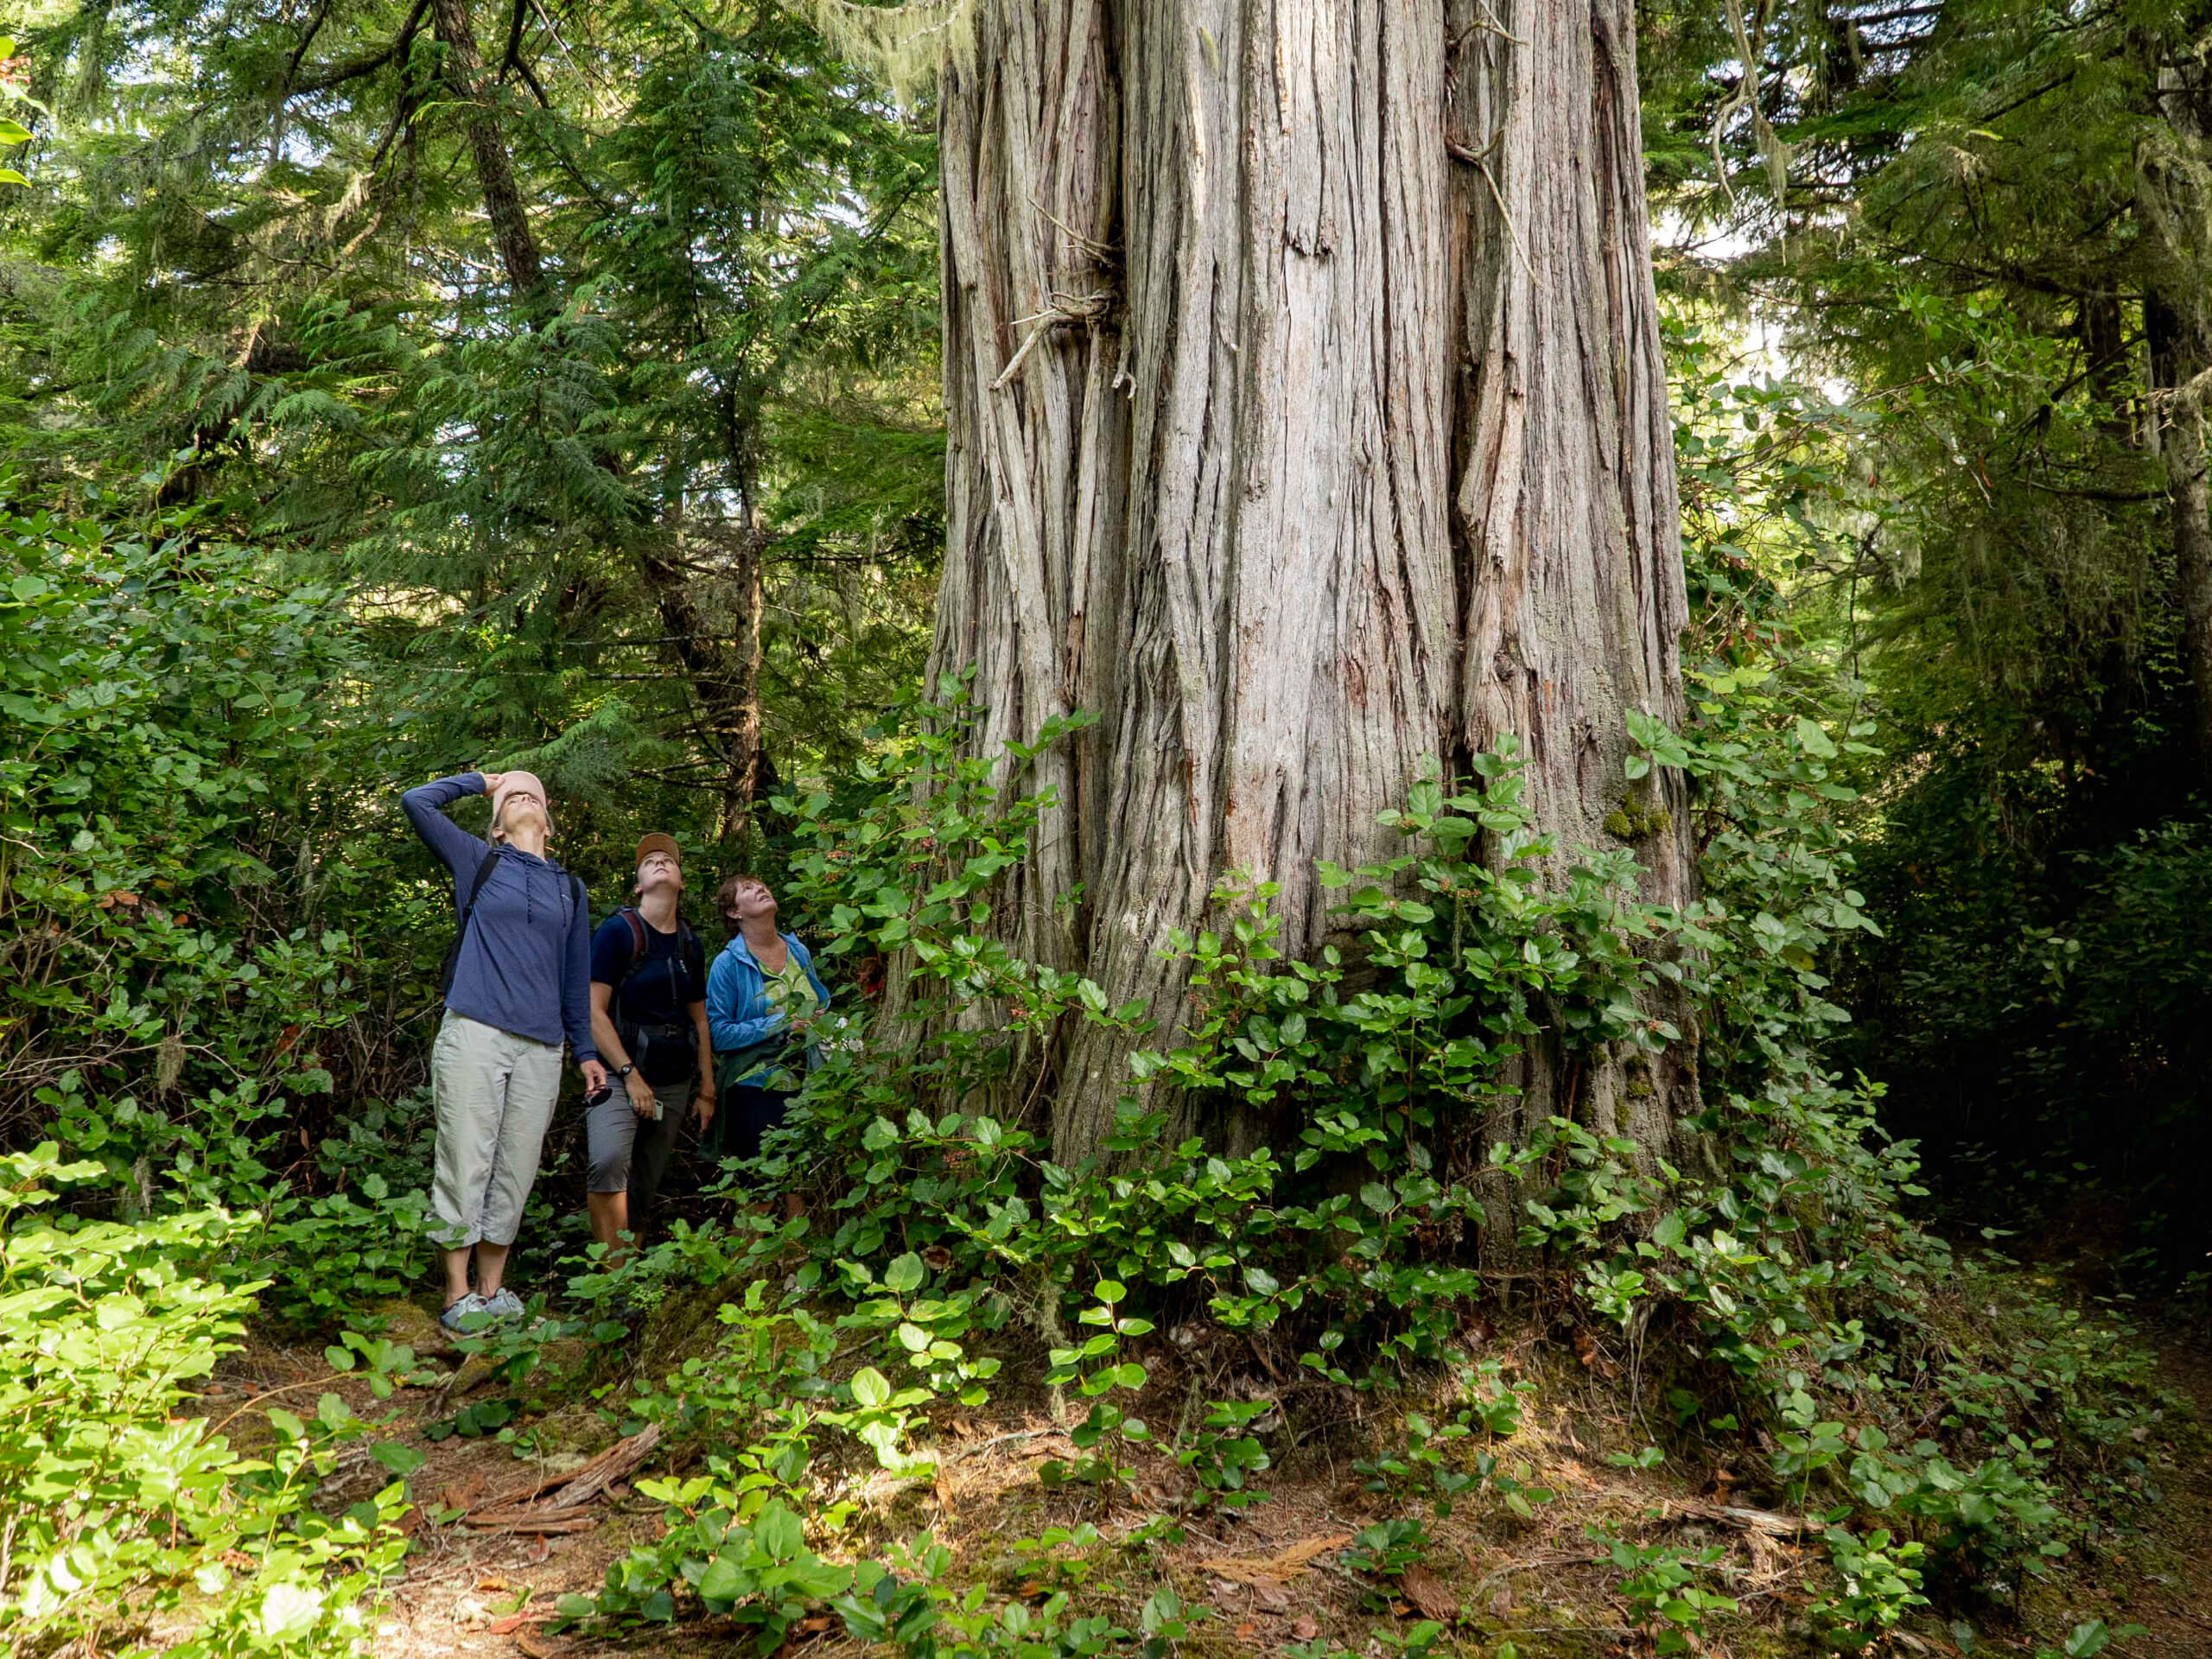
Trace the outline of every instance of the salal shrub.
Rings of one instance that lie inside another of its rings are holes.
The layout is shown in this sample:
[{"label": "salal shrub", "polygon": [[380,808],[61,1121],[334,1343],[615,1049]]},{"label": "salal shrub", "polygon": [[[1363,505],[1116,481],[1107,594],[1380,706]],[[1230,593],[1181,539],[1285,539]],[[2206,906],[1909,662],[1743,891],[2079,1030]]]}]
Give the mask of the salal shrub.
[{"label": "salal shrub", "polygon": [[207,538],[182,519],[130,520],[115,503],[93,502],[81,518],[12,510],[0,474],[0,1109],[15,1147],[44,1136],[105,1172],[100,1211],[130,1216],[216,1207],[260,1211],[264,1225],[238,1241],[246,1269],[267,1266],[280,1280],[274,1312],[318,1325],[414,1280],[423,1267],[419,1164],[400,1141],[418,1120],[402,1099],[405,1049],[374,1039],[394,1011],[391,988],[434,983],[418,957],[439,949],[438,897],[428,884],[397,879],[391,853],[404,844],[381,778],[396,762],[365,641],[333,590],[272,582],[264,556]]},{"label": "salal shrub", "polygon": [[235,1244],[245,1224],[220,1209],[182,1211],[130,1224],[47,1217],[55,1186],[98,1178],[97,1162],[65,1163],[49,1142],[29,1153],[0,1154],[0,1503],[8,1571],[0,1583],[0,1646],[11,1652],[166,1653],[176,1659],[237,1655],[342,1655],[355,1652],[368,1634],[363,1599],[404,1548],[392,1524],[405,1500],[400,1484],[334,1519],[315,1511],[307,1500],[334,1464],[334,1446],[363,1427],[334,1395],[326,1395],[310,1417],[276,1408],[251,1420],[269,1438],[250,1452],[232,1443],[227,1420],[197,1415],[192,1390],[238,1343],[257,1287],[227,1284],[207,1267]]}]

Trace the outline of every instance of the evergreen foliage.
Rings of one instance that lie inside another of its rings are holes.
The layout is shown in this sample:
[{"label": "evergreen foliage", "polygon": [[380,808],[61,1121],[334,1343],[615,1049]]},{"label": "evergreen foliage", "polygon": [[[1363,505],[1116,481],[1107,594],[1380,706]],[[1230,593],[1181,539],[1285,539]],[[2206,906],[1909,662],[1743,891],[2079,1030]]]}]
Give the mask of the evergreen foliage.
[{"label": "evergreen foliage", "polygon": [[[658,780],[639,817],[737,847],[758,843],[748,801],[759,785],[850,752],[849,709],[887,707],[912,679],[941,533],[940,436],[934,428],[933,148],[786,10],[741,3],[693,13],[645,5],[565,16],[517,5],[487,58],[507,163],[528,199],[532,283],[508,277],[471,181],[474,144],[423,7],[322,5],[302,17],[250,5],[133,8],[28,31],[33,182],[0,205],[14,274],[0,411],[20,467],[16,493],[56,506],[90,480],[135,510],[193,507],[196,525],[344,584],[374,612],[373,646],[457,763],[488,744],[526,752],[559,786],[599,795],[618,769]],[[595,741],[552,744],[582,721]]]},{"label": "evergreen foliage", "polygon": [[2192,659],[2205,618],[2192,594],[2202,553],[2167,461],[2202,416],[2176,389],[2189,378],[2183,317],[2212,295],[2203,270],[2171,258],[2166,222],[2188,198],[2160,181],[2200,164],[2185,97],[2212,45],[2212,11],[2166,0],[2056,8],[1998,0],[1926,6],[1785,4],[1654,9],[1644,36],[1651,161],[1679,251],[1662,277],[1717,314],[1749,315],[1802,374],[1834,378],[1854,412],[1827,451],[1845,486],[1823,492],[1815,538],[1787,582],[1788,609],[1867,683],[1864,712],[1885,758],[1858,825],[1863,885],[1882,927],[1845,965],[1846,1000],[1858,1017],[1846,1052],[1889,1082],[1894,1127],[2033,1190],[2033,1201],[2097,1230],[2123,1214],[2150,1284],[2202,1254],[2202,1210],[2166,1184],[2202,1161],[2207,1117],[2193,1044],[2212,990],[2176,946],[2212,763],[2201,729],[2208,675]]}]

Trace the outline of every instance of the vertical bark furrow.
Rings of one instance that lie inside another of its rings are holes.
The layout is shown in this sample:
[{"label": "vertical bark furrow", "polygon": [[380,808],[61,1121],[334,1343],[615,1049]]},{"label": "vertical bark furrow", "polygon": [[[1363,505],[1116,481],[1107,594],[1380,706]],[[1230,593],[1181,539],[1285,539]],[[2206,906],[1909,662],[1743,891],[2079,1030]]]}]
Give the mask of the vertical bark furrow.
[{"label": "vertical bark furrow", "polygon": [[[1455,184],[1475,245],[1463,251],[1461,315],[1472,367],[1459,422],[1467,436],[1456,499],[1469,606],[1462,702],[1465,741],[1478,748],[1511,730],[1531,753],[1531,796],[1541,817],[1567,844],[1602,842],[1601,820],[1620,796],[1627,710],[1680,715],[1678,632],[1685,618],[1663,378],[1636,145],[1634,69],[1624,3],[1520,3],[1488,25],[1488,5],[1454,0],[1459,83],[1450,104],[1490,135]],[[1656,847],[1651,896],[1669,900],[1686,895],[1687,867],[1675,848]]]}]

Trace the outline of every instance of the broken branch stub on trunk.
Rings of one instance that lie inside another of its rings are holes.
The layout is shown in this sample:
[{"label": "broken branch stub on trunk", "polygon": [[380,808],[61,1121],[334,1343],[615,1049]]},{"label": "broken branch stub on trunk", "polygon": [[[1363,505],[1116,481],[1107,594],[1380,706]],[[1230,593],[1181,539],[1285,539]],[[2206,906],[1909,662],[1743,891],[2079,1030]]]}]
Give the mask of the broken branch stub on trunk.
[{"label": "broken branch stub on trunk", "polygon": [[[1686,620],[1668,413],[1640,173],[1631,7],[1624,0],[1508,5],[1414,0],[1092,3],[1092,0],[980,0],[941,80],[949,533],[931,673],[974,666],[977,752],[995,753],[1074,709],[1101,719],[1007,782],[1057,797],[998,911],[1011,944],[1144,1005],[1169,1043],[1185,1008],[1184,970],[1159,954],[1171,930],[1205,926],[1224,874],[1277,882],[1283,944],[1308,952],[1329,928],[1316,861],[1357,867],[1397,848],[1379,822],[1435,756],[1451,765],[1510,733],[1521,742],[1534,809],[1563,849],[1604,843],[1601,822],[1625,795],[1626,715],[1681,717],[1677,633]],[[1693,1046],[1630,1083],[1625,1063],[1565,1068],[1535,1046],[1506,1131],[1578,1103],[1656,1153],[1695,1103]],[[1049,1059],[1054,1155],[1070,1162],[1097,1148],[1126,1086],[1128,1039],[1099,1027],[1071,1027]],[[1694,887],[1678,779],[1647,782],[1646,897],[1678,904]]]}]

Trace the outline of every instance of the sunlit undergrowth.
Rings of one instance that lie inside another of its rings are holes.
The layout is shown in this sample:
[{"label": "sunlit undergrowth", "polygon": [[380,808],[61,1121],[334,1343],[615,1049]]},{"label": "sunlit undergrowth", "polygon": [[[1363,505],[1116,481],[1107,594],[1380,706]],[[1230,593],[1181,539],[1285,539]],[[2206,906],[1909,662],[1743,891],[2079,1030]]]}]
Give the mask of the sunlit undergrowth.
[{"label": "sunlit undergrowth", "polygon": [[[709,1283],[725,1332],[631,1402],[699,1454],[698,1472],[649,1488],[671,1507],[668,1535],[610,1568],[605,1592],[563,1605],[574,1618],[651,1623],[709,1611],[758,1627],[763,1653],[825,1599],[855,1632],[931,1651],[1096,1652],[1126,1642],[1163,1651],[1204,1618],[1173,1591],[1084,1611],[1085,1551],[1163,1547],[1268,1498],[1271,1469],[1361,1398],[1399,1430],[1358,1452],[1389,1513],[1346,1547],[1342,1564],[1386,1603],[1408,1575],[1435,1573],[1431,1533],[1459,1513],[1533,1524],[1560,1495],[1512,1440],[1529,1387],[1484,1347],[1501,1320],[1554,1337],[1639,1401],[1622,1467],[1726,1467],[1735,1500],[1826,1555],[1797,1630],[1834,1651],[1866,1647],[1920,1607],[1981,1615],[2013,1585],[2126,1525],[2153,1484],[2143,1449],[2163,1420],[2139,1357],[2073,1314],[1984,1280],[1901,1214],[1915,1162],[1873,1125],[1872,1090],[1824,1072],[1817,1040],[1840,1016],[1823,997],[1817,953],[1836,931],[1864,925],[1827,808],[1843,739],[1745,675],[1693,734],[1640,727],[1643,765],[1682,766],[1697,780],[1707,896],[1681,915],[1642,902],[1628,852],[1590,854],[1548,882],[1554,849],[1531,830],[1510,750],[1481,758],[1473,779],[1424,785],[1396,819],[1407,852],[1383,868],[1327,874],[1354,944],[1299,963],[1274,951],[1265,886],[1224,893],[1220,931],[1178,940],[1204,1001],[1177,1046],[1139,1053],[1130,1098],[1102,1167],[1059,1166],[1028,1125],[969,1107],[1061,1020],[1129,1021],[1090,984],[1024,961],[974,930],[976,906],[1031,832],[1036,802],[997,803],[986,762],[954,761],[957,701],[893,750],[860,805],[792,801],[813,842],[799,866],[833,953],[902,952],[916,992],[901,1013],[836,1052],[748,1181],[807,1195],[813,1221],[686,1231],[622,1270],[580,1281],[588,1294]],[[1026,1548],[1071,1575],[1042,1609],[988,1593],[927,1538],[875,1560],[866,1494],[931,1474],[949,1414],[1007,1392],[1031,1404],[1040,1373],[1067,1444],[1039,1473],[1084,1496]],[[1471,1135],[1518,1044],[1546,1028],[1578,1052],[1664,1041],[1636,999],[1662,977],[1687,988],[1702,1020],[1707,1166],[1681,1169],[1577,1121],[1555,1117],[1522,1147]],[[1594,1521],[1590,1543],[1638,1626],[1674,1652],[1743,1619],[1715,1548]],[[1198,1138],[1171,1143],[1133,1085],[1148,1080],[1297,1125],[1294,1141],[1230,1157]],[[1501,1225],[1514,1235],[1513,1270],[1494,1275],[1479,1245]],[[1979,1334],[1961,1315],[1961,1291],[1993,1303]],[[1477,1615],[1470,1629],[1517,1641],[1514,1621]],[[1457,1618],[1403,1641],[1447,1642]]]},{"label": "sunlit undergrowth", "polygon": [[[258,1284],[226,1282],[221,1266],[246,1229],[222,1210],[182,1212],[133,1225],[43,1217],[59,1187],[99,1176],[97,1163],[61,1163],[50,1145],[31,1154],[0,1154],[0,1641],[13,1654],[167,1652],[187,1659],[261,1653],[343,1655],[356,1650],[365,1630],[361,1597],[398,1561],[404,1547],[392,1526],[405,1500],[399,1483],[337,1516],[321,1515],[309,1501],[340,1445],[365,1427],[332,1393],[299,1411],[264,1408],[249,1421],[263,1444],[245,1451],[223,1433],[230,1421],[179,1414],[188,1396],[242,1333]],[[377,1346],[385,1370],[410,1358]]]},{"label": "sunlit undergrowth", "polygon": [[[1993,1261],[1961,1261],[1910,1220],[1916,1163],[1875,1121],[1878,1090],[1822,1059],[1842,1019],[1821,970],[1838,938],[1867,928],[1840,811],[1869,756],[1848,683],[1784,626],[1764,569],[1811,524],[1834,414],[1791,388],[1733,386],[1703,378],[1707,430],[1755,411],[1758,436],[1685,451],[1698,614],[1686,730],[1638,719],[1629,778],[1676,768],[1689,779],[1702,896],[1677,913],[1639,896],[1638,820],[1624,807],[1604,848],[1554,848],[1534,832],[1510,745],[1421,783],[1394,819],[1400,854],[1374,869],[1325,871],[1341,942],[1311,962],[1279,952],[1266,882],[1228,884],[1210,931],[1162,943],[1187,959],[1196,998],[1181,1030],[1142,1032],[1091,982],[1022,959],[983,931],[982,908],[1025,853],[1041,808],[960,753],[958,687],[880,743],[847,788],[780,804],[799,839],[785,895],[830,965],[885,958],[903,976],[897,1009],[849,1027],[768,1154],[662,1244],[574,1281],[569,1318],[469,1343],[495,1384],[425,1433],[524,1439],[536,1405],[592,1398],[614,1427],[660,1428],[664,1460],[639,1484],[666,1520],[561,1616],[613,1633],[716,1615],[765,1656],[819,1619],[912,1655],[1236,1649],[1180,1564],[1309,1489],[1319,1460],[1355,1472],[1358,1522],[1321,1554],[1383,1643],[1412,1651],[1572,1652],[1630,1635],[1663,1653],[1757,1637],[1808,1651],[1858,1651],[1915,1619],[2047,1629],[2059,1586],[2155,1503],[2170,1411],[2126,1340]],[[291,683],[340,675],[310,595],[274,639],[223,599],[230,554],[147,585],[149,550],[17,520],[42,561],[0,616],[19,689],[0,715],[72,770],[0,775],[30,850],[4,869],[16,934],[60,964],[10,1031],[86,1054],[24,1102],[68,1150],[16,1164],[1,1313],[11,1319],[0,1625],[24,1651],[339,1652],[359,1645],[378,1580],[400,1559],[404,1478],[350,1509],[315,1498],[340,1441],[368,1432],[334,1395],[314,1413],[255,1405],[249,1457],[188,1399],[255,1304],[293,1329],[359,1325],[423,1263],[404,1103],[353,1112],[318,1152],[282,1100],[322,1099],[363,983],[420,953],[421,895],[351,899],[369,943],[246,902],[270,860],[173,832],[165,795],[131,787],[156,765],[235,799],[340,787],[334,758],[293,741]],[[1672,1163],[1580,1114],[1497,1142],[1484,1130],[1532,1041],[1636,1065],[1694,1041],[1702,1100]],[[1041,1140],[1031,1060],[1077,1021],[1128,1027],[1141,1046],[1104,1163],[1065,1167]],[[903,1506],[996,1439],[1039,1442],[988,1560]],[[1542,1541],[1567,1611],[1517,1603],[1456,1567],[1474,1539]],[[283,671],[215,709],[181,696],[179,652]],[[80,706],[58,645],[110,618],[109,702]],[[404,1382],[414,1356],[372,1337],[346,1336],[332,1363]],[[99,1178],[86,1209],[137,1220],[32,1222],[41,1190]],[[111,1086],[120,1060],[169,1036],[176,1067],[146,1096]],[[1236,1156],[1167,1126],[1230,1115],[1271,1132]],[[597,1340],[580,1377],[539,1361],[579,1333]],[[782,1223],[754,1203],[782,1191],[805,1198],[807,1218]],[[422,1452],[387,1443],[365,1454],[403,1478]],[[1370,1641],[1339,1628],[1306,1641],[1301,1659]],[[653,1310],[636,1365],[626,1308]],[[2070,1649],[2092,1654],[2111,1633],[2087,1620]]]}]

